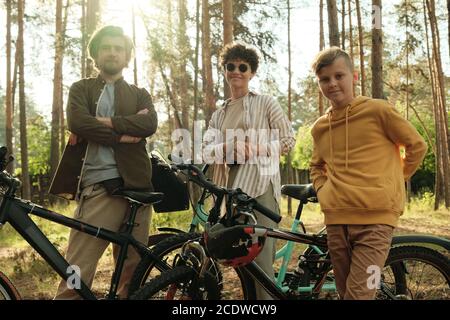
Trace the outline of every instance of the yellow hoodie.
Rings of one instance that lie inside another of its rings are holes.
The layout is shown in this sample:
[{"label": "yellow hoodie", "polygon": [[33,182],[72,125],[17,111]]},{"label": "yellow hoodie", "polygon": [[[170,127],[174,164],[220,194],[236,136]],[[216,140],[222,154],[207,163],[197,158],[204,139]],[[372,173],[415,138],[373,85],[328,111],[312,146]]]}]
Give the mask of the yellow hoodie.
[{"label": "yellow hoodie", "polygon": [[[395,227],[404,208],[405,200],[405,190],[404,181],[413,175],[425,156],[427,145],[412,125],[407,121],[386,101],[359,96],[344,108],[332,108],[315,122],[311,132],[313,137],[314,147],[311,165],[311,176],[325,219],[325,225],[340,224],[387,224]],[[405,158],[401,159],[399,147],[405,146]]]}]

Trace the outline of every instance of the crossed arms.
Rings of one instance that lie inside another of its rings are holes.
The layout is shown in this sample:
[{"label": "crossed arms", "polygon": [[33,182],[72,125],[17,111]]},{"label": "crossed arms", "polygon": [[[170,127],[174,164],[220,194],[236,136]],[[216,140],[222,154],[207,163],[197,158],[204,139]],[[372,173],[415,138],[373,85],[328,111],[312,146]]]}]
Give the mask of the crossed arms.
[{"label": "crossed arms", "polygon": [[69,144],[73,145],[84,139],[108,146],[113,146],[119,143],[136,143],[155,133],[157,128],[157,115],[154,109],[150,96],[147,91],[142,89],[137,92],[137,99],[138,113],[124,116],[119,115],[111,117],[98,117],[91,115],[88,109],[88,100],[83,82],[77,82],[70,88],[67,114],[68,126],[71,133],[69,140]]}]

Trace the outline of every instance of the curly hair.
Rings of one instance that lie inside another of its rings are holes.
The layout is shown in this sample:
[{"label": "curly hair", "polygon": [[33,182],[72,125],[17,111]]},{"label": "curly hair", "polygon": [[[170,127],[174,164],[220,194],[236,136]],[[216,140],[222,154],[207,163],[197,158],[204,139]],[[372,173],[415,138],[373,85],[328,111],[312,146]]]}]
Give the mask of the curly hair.
[{"label": "curly hair", "polygon": [[257,50],[249,45],[242,42],[233,42],[224,46],[220,54],[220,64],[224,67],[229,61],[236,60],[241,60],[247,62],[250,66],[252,74],[256,72],[259,64],[259,54]]},{"label": "curly hair", "polygon": [[124,39],[125,45],[126,54],[127,62],[129,62],[131,58],[131,54],[134,47],[133,43],[130,37],[124,34],[123,28],[117,26],[109,25],[103,27],[95,32],[91,38],[88,45],[88,49],[90,57],[95,61],[97,57],[100,44],[102,40],[105,36],[116,37],[121,37]]}]

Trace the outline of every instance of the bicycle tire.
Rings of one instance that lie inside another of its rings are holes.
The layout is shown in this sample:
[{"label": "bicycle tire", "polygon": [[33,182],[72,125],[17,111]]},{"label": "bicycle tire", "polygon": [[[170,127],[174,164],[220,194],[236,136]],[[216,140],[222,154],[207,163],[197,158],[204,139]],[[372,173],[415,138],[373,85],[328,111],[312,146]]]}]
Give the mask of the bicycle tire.
[{"label": "bicycle tire", "polygon": [[[450,261],[446,256],[435,250],[426,247],[414,246],[399,246],[391,249],[383,270],[382,277],[383,282],[395,296],[396,299],[420,300],[433,299],[450,299]],[[387,298],[379,289],[377,296],[378,299]],[[440,276],[440,280],[434,281],[436,276]],[[420,275],[414,275],[417,270]],[[423,285],[420,283],[424,281]]]},{"label": "bicycle tire", "polygon": [[[174,300],[177,289],[181,289],[180,292],[181,293],[180,300],[219,300],[221,296],[219,286],[215,279],[216,278],[207,272],[202,282],[196,276],[196,270],[188,266],[177,266],[172,269],[162,273],[151,281],[147,283],[141,288],[136,291],[130,298],[132,300],[144,300],[155,299],[158,294],[163,294],[164,300]],[[167,292],[163,291],[167,288]]]},{"label": "bicycle tire", "polygon": [[12,283],[11,282],[7,277],[6,275],[1,272],[0,273],[0,300],[20,300],[21,298],[19,293]]},{"label": "bicycle tire", "polygon": [[256,293],[256,289],[255,282],[251,276],[247,274],[244,268],[242,267],[238,267],[240,268],[235,268],[235,270],[240,280],[241,284],[243,299],[244,300],[257,300]]},{"label": "bicycle tire", "polygon": [[[182,247],[183,244],[190,240],[193,240],[201,237],[201,233],[178,233],[166,238],[158,243],[152,248],[152,252],[159,258],[164,260],[164,258]],[[136,267],[131,280],[130,283],[128,294],[130,296],[145,284],[150,274],[153,270],[155,266],[155,261],[149,257],[145,255],[141,260]]]}]

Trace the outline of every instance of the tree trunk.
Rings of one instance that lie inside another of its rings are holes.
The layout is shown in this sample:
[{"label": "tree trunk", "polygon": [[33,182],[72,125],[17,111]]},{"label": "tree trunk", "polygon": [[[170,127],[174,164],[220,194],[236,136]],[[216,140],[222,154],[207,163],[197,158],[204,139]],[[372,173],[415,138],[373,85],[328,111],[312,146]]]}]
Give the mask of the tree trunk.
[{"label": "tree trunk", "polygon": [[12,87],[11,91],[12,91],[11,97],[11,101],[12,113],[14,116],[15,112],[15,102],[17,83],[18,68],[19,52],[17,49],[18,36],[17,35],[16,46],[14,61],[14,67],[13,74]]},{"label": "tree trunk", "polygon": [[[343,50],[346,50],[345,41],[346,34],[345,25],[345,16],[346,12],[345,7],[345,0],[341,0],[341,46]],[[350,27],[351,29],[351,24]]]},{"label": "tree trunk", "polygon": [[170,88],[170,85],[169,80],[167,76],[164,72],[164,68],[161,62],[159,62],[159,67],[161,76],[166,89],[166,91],[170,101],[170,105],[171,105],[174,111],[175,129],[183,128],[182,127],[182,123],[179,112],[179,108],[176,97]]},{"label": "tree trunk", "polygon": [[[208,0],[202,0],[202,67],[204,74],[203,83],[204,81],[205,95],[205,105],[204,103],[205,123],[207,129],[212,115],[215,110],[215,103],[214,88],[212,72],[210,30],[210,20],[209,7]],[[223,68],[220,65],[219,68]]]},{"label": "tree trunk", "polygon": [[[348,8],[349,26],[349,38],[350,56],[352,64],[353,66],[354,64],[354,51],[353,32],[352,15],[351,0],[348,0]],[[353,94],[355,97],[356,93],[356,82],[353,82]]]},{"label": "tree trunk", "polygon": [[19,98],[20,120],[20,139],[21,161],[21,166],[22,172],[21,176],[22,184],[22,197],[25,199],[31,199],[30,179],[29,174],[28,159],[27,128],[25,92],[24,58],[24,0],[18,0],[17,4],[18,8],[18,39],[17,43],[18,57],[19,79]]},{"label": "tree trunk", "polygon": [[[174,115],[175,119],[174,123],[176,129],[184,128],[183,120],[180,113],[179,92],[179,76],[178,63],[171,63],[168,67],[170,71],[169,78],[165,73],[164,68],[165,68],[161,61],[159,63],[160,70],[166,89],[166,91],[169,97],[170,103],[174,111]],[[166,1],[167,9],[167,17],[168,25],[167,29],[168,35],[168,50],[170,57],[171,55],[175,61],[175,47],[174,32],[172,16],[172,1]]]},{"label": "tree trunk", "polygon": [[437,96],[437,115],[436,113],[438,126],[436,129],[436,141],[440,148],[439,161],[442,166],[442,170],[443,176],[441,180],[445,206],[450,209],[450,168],[448,127],[446,105],[445,88],[440,49],[440,42],[438,25],[436,17],[434,0],[426,0],[426,4],[430,26],[432,39],[433,57],[432,62],[434,66],[435,84]]},{"label": "tree trunk", "polygon": [[[95,31],[99,22],[100,12],[100,5],[99,0],[87,0],[86,15],[86,49],[89,40]],[[86,64],[86,77],[95,76],[96,72],[94,68],[94,63],[91,59],[87,59]]]},{"label": "tree trunk", "polygon": [[[5,107],[6,117],[5,121],[6,129],[6,145],[8,149],[8,153],[11,154],[14,152],[13,147],[13,121],[12,94],[11,71],[11,11],[11,0],[7,0],[6,3],[7,16],[6,27],[6,88]],[[14,162],[10,162],[6,169],[10,173],[12,174],[14,170]]]},{"label": "tree trunk", "polygon": [[448,39],[449,53],[449,57],[450,55],[450,0],[447,0],[447,9],[448,25]]},{"label": "tree trunk", "polygon": [[80,21],[81,37],[81,77],[84,78],[86,77],[87,59],[86,55],[87,53],[87,39],[86,34],[87,30],[86,26],[87,22],[86,11],[86,1],[88,0],[81,0],[81,17]]},{"label": "tree trunk", "polygon": [[[232,42],[233,40],[233,1],[231,0],[223,0],[222,2],[223,14],[223,33],[224,45],[225,45]],[[226,81],[225,77],[223,77],[224,91],[224,98],[226,99],[230,97],[230,89]]]},{"label": "tree trunk", "polygon": [[178,15],[179,19],[177,39],[178,45],[178,51],[180,55],[178,62],[178,70],[177,79],[180,97],[181,112],[182,118],[183,128],[189,129],[190,125],[189,116],[189,110],[188,83],[189,80],[186,69],[189,56],[190,49],[189,40],[187,37],[186,27],[187,13],[186,0],[178,0]]},{"label": "tree trunk", "polygon": [[50,160],[50,176],[53,177],[57,169],[60,155],[60,115],[62,108],[60,99],[62,90],[62,73],[63,51],[63,35],[62,31],[63,27],[62,14],[63,13],[62,0],[56,0],[55,27],[55,52],[54,65],[53,88],[53,94],[51,126]]},{"label": "tree trunk", "polygon": [[[291,29],[290,31],[291,24],[291,20],[290,22],[291,15],[290,0],[287,0],[287,17],[288,49],[288,116],[290,123],[292,120],[292,115],[291,102],[292,98],[291,91],[292,71],[291,60]],[[287,183],[292,183],[292,174],[291,153],[289,152],[286,157],[287,173]],[[292,201],[291,197],[288,197],[288,215],[291,216],[292,214]]]},{"label": "tree trunk", "polygon": [[[323,13],[323,9],[324,5],[323,0],[320,0],[320,5],[319,3],[320,8],[319,15],[320,21],[319,36],[320,40],[319,47],[319,51],[323,50],[325,46],[324,35],[324,30]],[[318,91],[318,96],[319,114],[321,117],[324,113],[324,109],[323,96],[319,89]]]},{"label": "tree trunk", "polygon": [[429,40],[428,25],[425,0],[423,0],[423,8],[426,44],[428,64],[431,84],[431,88],[433,101],[432,108],[434,117],[435,125],[436,138],[435,139],[436,150],[435,155],[435,168],[436,168],[434,192],[435,197],[434,210],[438,209],[443,197],[443,192],[441,186],[441,179],[443,175],[442,171],[442,167],[440,163],[440,158],[441,150],[440,145],[438,142],[437,134],[439,131],[439,124],[437,112],[437,97],[436,90],[435,79],[432,60],[430,50]]},{"label": "tree trunk", "polygon": [[383,88],[383,58],[382,60],[383,52],[382,25],[382,13],[381,0],[372,0],[372,18],[374,22],[372,29],[372,94],[373,98],[384,99]]},{"label": "tree trunk", "polygon": [[339,47],[340,45],[339,29],[338,24],[338,15],[337,11],[336,0],[327,0],[328,21],[329,35],[329,39],[330,47],[335,46]]},{"label": "tree trunk", "polygon": [[[62,154],[64,150],[66,144],[65,141],[65,127],[64,106],[63,91],[63,87],[61,87],[60,98],[60,104],[61,108],[60,115],[60,154]],[[68,13],[69,8],[70,4],[70,0],[67,0],[64,9],[64,15],[63,22],[62,35],[63,33],[62,42],[63,54],[64,56],[65,46],[65,39],[67,27]],[[61,82],[63,85],[63,74],[61,74]]]},{"label": "tree trunk", "polygon": [[197,121],[198,115],[198,86],[199,64],[199,58],[200,36],[200,0],[196,0],[196,37],[195,41],[194,64],[194,106],[192,124],[192,141],[194,141],[194,134],[195,122]]},{"label": "tree trunk", "polygon": [[357,15],[358,32],[359,42],[359,49],[360,71],[360,77],[361,95],[366,95],[365,88],[365,84],[366,80],[364,62],[364,51],[363,30],[361,14],[361,10],[360,7],[359,0],[355,0],[355,4]]},{"label": "tree trunk", "polygon": [[[410,79],[409,60],[409,34],[408,29],[409,23],[408,10],[408,6],[406,6],[406,24],[405,22],[406,28],[405,32],[406,40],[406,98],[405,96],[406,104],[406,115],[405,119],[409,121],[409,103],[410,105],[409,96],[409,83]],[[407,202],[410,203],[411,199],[411,179],[407,179],[406,184]]]},{"label": "tree trunk", "polygon": [[224,45],[225,45],[233,41],[233,4],[232,0],[224,0],[222,1],[223,9],[223,29]]},{"label": "tree trunk", "polygon": [[[136,30],[135,15],[134,4],[132,4],[132,13],[131,11],[132,17],[132,40],[135,47],[136,45]],[[137,55],[135,50],[133,58],[133,73],[134,83],[137,87],[138,84],[137,69]],[[136,51],[136,46],[135,49]]]}]

